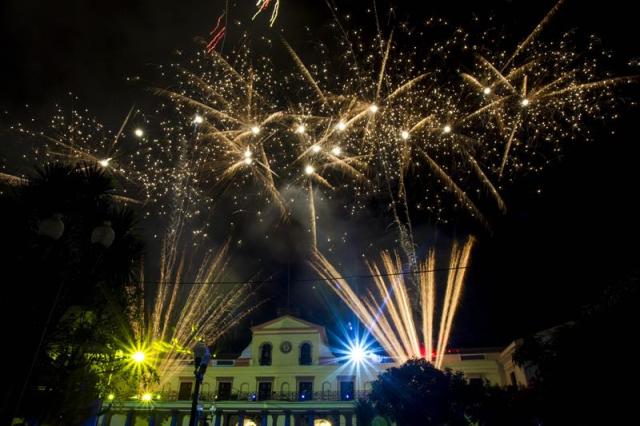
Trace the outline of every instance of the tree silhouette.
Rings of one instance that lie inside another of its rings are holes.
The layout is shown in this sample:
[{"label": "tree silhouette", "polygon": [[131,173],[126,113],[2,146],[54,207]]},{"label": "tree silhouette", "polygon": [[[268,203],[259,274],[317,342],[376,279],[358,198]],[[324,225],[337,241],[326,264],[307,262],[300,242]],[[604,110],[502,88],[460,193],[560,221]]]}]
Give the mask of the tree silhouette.
[{"label": "tree silhouette", "polygon": [[378,412],[396,422],[398,426],[438,425],[461,426],[478,425],[495,426],[534,425],[527,392],[514,389],[504,389],[490,385],[486,382],[472,383],[468,382],[461,373],[439,370],[423,359],[411,359],[401,366],[389,369],[374,381],[370,398]]},{"label": "tree silhouette", "polygon": [[[0,208],[3,212],[2,231],[3,273],[2,288],[2,318],[8,329],[7,338],[14,350],[4,351],[12,368],[3,390],[1,423],[14,414],[29,414],[49,420],[53,424],[78,424],[87,413],[92,402],[98,395],[99,379],[95,353],[114,353],[114,339],[127,333],[125,315],[129,294],[127,288],[139,265],[143,246],[136,233],[135,213],[129,208],[115,203],[111,178],[95,166],[82,165],[70,166],[55,164],[38,170],[35,176],[22,185],[4,191],[0,197]],[[95,228],[107,225],[113,229],[115,237],[108,248],[91,241]],[[42,223],[62,221],[63,231],[57,241],[42,234]]]}]

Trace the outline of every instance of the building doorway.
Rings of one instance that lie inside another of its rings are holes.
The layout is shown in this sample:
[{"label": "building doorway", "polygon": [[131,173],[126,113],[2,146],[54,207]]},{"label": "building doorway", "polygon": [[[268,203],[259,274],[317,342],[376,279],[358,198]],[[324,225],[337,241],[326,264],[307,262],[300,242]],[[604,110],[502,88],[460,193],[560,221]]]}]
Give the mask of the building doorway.
[{"label": "building doorway", "polygon": [[271,399],[272,391],[272,382],[259,382],[258,385],[258,400],[267,400]]},{"label": "building doorway", "polygon": [[232,382],[219,382],[218,385],[217,399],[220,400],[227,400],[231,399]]},{"label": "building doorway", "polygon": [[181,382],[180,385],[178,395],[178,400],[189,400],[191,399],[193,382]]},{"label": "building doorway", "polygon": [[313,386],[313,382],[309,381],[300,381],[299,384],[299,397],[298,399],[303,401],[312,399]]}]

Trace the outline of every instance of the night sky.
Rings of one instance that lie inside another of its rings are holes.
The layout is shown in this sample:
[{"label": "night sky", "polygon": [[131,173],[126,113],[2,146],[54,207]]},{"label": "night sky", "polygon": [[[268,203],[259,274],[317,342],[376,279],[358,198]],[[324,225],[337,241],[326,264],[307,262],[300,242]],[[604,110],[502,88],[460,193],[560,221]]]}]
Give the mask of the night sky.
[{"label": "night sky", "polygon": [[[453,336],[452,346],[488,346],[505,344],[513,339],[572,318],[581,306],[596,299],[605,286],[638,271],[639,206],[637,201],[640,172],[638,165],[638,108],[622,106],[622,118],[605,124],[594,124],[594,142],[573,145],[530,186],[526,181],[507,193],[508,214],[493,221],[493,233],[482,232]],[[133,103],[143,107],[154,101],[144,84],[154,65],[171,62],[176,50],[193,49],[195,37],[204,37],[224,7],[224,1],[113,0],[108,2],[5,0],[0,10],[0,47],[3,55],[0,70],[0,108],[18,116],[26,103],[31,106],[30,114],[44,113],[69,90],[78,95],[86,106],[105,123],[116,127]],[[613,68],[613,73],[629,72],[628,61],[639,60],[637,15],[628,1],[589,2],[569,0],[548,29],[552,33],[573,30],[577,33],[596,34],[619,62],[619,69]],[[396,20],[419,20],[427,16],[443,16],[455,22],[467,23],[473,16],[493,17],[519,41],[554,5],[554,1],[513,1],[403,1],[395,1]],[[229,43],[244,30],[256,37],[280,33],[295,46],[307,26],[321,28],[331,19],[324,0],[283,0],[280,15],[274,29],[268,29],[266,16],[250,21],[256,0],[229,1]],[[303,306],[303,317],[325,323],[331,330],[334,318],[329,315],[319,291],[300,281],[294,291],[294,303]],[[370,25],[369,1],[344,1],[356,22]],[[468,232],[465,225],[440,227],[436,233],[446,239]],[[278,303],[272,303],[252,319],[254,323],[274,317]],[[0,133],[1,155],[6,155],[6,142],[14,136],[4,131]],[[282,300],[283,285],[270,287],[275,299]],[[129,76],[142,76],[142,83],[127,82]],[[629,99],[637,99],[637,90],[627,90]],[[297,271],[299,280],[310,274]],[[380,9],[388,2],[379,0]],[[539,195],[533,188],[543,188]]]}]

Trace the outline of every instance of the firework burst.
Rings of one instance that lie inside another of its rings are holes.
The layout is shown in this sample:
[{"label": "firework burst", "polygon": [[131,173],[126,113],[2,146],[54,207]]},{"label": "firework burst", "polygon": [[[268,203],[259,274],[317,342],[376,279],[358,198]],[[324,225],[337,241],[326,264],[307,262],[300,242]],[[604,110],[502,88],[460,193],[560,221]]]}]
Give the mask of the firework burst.
[{"label": "firework burst", "polygon": [[70,95],[71,106],[56,104],[56,111],[46,123],[40,123],[33,119],[30,123],[17,122],[11,125],[9,130],[25,137],[32,151],[22,156],[30,163],[42,165],[57,163],[68,164],[74,166],[81,165],[96,166],[112,176],[118,193],[115,198],[120,201],[139,204],[157,200],[163,186],[160,148],[157,140],[147,137],[144,128],[147,121],[137,109],[131,108],[115,131],[106,127],[86,109],[73,107],[79,101],[76,96]]},{"label": "firework burst", "polygon": [[148,362],[158,374],[160,381],[160,388],[171,381],[175,374],[181,371],[181,366],[190,361],[192,356],[191,349],[197,341],[204,341],[209,345],[214,345],[222,335],[257,308],[263,302],[251,303],[253,292],[251,283],[238,284],[231,290],[226,285],[221,284],[228,258],[228,244],[224,244],[218,251],[210,251],[201,256],[187,256],[186,252],[192,252],[182,241],[180,228],[170,230],[163,241],[160,258],[159,281],[147,282],[141,277],[140,306],[132,312],[135,335],[133,347],[138,348],[135,352],[147,353],[150,358]]},{"label": "firework burst", "polygon": [[[269,48],[256,55],[246,37],[227,58],[218,52],[200,53],[186,63],[174,65],[175,77],[170,90],[157,90],[171,100],[185,122],[196,113],[204,119],[198,127],[197,143],[188,149],[194,194],[228,200],[241,211],[251,210],[262,204],[276,206],[286,221],[293,199],[285,199],[282,191],[293,186],[303,188],[307,196],[312,247],[318,243],[315,200],[319,197],[338,198],[351,217],[375,200],[387,203],[398,230],[402,251],[414,268],[418,267],[411,216],[424,215],[446,222],[454,210],[465,210],[481,224],[490,227],[484,210],[507,211],[502,191],[522,175],[540,172],[562,149],[562,142],[589,137],[588,121],[604,119],[606,108],[615,103],[615,86],[635,81],[635,77],[611,77],[598,71],[601,56],[593,38],[584,50],[576,49],[569,36],[546,42],[539,37],[561,4],[556,5],[522,42],[511,50],[499,47],[508,44],[505,36],[493,37],[491,31],[468,33],[436,19],[429,19],[419,31],[403,26],[385,33],[378,24],[373,37],[363,30],[346,31],[334,12],[338,34],[336,47],[320,41],[313,54],[317,59],[308,64],[286,40],[279,40],[293,62],[290,70],[273,69],[268,52],[279,44],[266,41]],[[259,2],[259,12],[270,6],[270,2]],[[166,131],[173,131],[181,126],[171,125]]]},{"label": "firework burst", "polygon": [[[615,87],[636,81],[636,77],[614,77],[600,71],[600,62],[606,55],[591,38],[581,50],[568,34],[550,42],[540,37],[560,6],[559,2],[522,42],[509,49],[506,35],[493,36],[491,31],[469,32],[432,17],[415,29],[405,24],[386,30],[377,23],[373,35],[365,29],[346,30],[334,9],[336,43],[317,42],[312,61],[308,61],[284,40],[264,40],[265,46],[252,49],[249,37],[244,37],[226,57],[209,46],[191,57],[161,69],[167,86],[154,91],[171,101],[157,106],[157,120],[150,122],[133,109],[115,133],[106,132],[102,125],[74,109],[70,114],[57,113],[51,121],[50,131],[30,130],[23,124],[13,128],[44,140],[35,150],[36,158],[43,161],[80,161],[98,164],[122,180],[128,193],[155,204],[160,214],[169,215],[176,206],[170,199],[178,197],[182,215],[210,223],[216,205],[233,207],[234,211],[262,211],[273,205],[285,223],[296,200],[283,195],[289,188],[302,188],[307,197],[312,246],[318,241],[315,199],[337,199],[348,217],[355,216],[373,201],[387,205],[397,229],[403,252],[415,270],[417,263],[411,218],[418,216],[447,222],[455,211],[465,211],[488,228],[487,212],[505,212],[508,206],[503,196],[504,189],[523,175],[538,173],[561,152],[566,141],[589,138],[589,122],[605,119],[615,101]],[[291,67],[273,66],[270,53],[279,46],[290,55]],[[279,2],[258,2],[259,12],[271,7],[277,12]],[[131,125],[134,120],[146,126]]]}]

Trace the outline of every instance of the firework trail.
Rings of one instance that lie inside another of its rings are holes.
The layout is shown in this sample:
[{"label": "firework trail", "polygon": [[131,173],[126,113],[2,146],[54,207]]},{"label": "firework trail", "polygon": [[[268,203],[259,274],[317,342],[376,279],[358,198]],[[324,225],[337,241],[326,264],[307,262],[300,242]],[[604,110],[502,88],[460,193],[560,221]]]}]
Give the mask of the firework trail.
[{"label": "firework trail", "polygon": [[223,16],[224,18],[224,13],[219,16],[214,27],[210,32],[211,37],[212,37],[206,47],[206,52],[210,53],[217,48],[217,47],[224,38],[226,31],[226,26],[222,22]]},{"label": "firework trail", "polygon": [[[261,13],[267,10],[272,2],[272,0],[258,0],[256,5],[258,9],[254,15],[252,19],[254,19]],[[275,0],[269,23],[272,27],[275,22],[278,16],[280,4],[280,0]]]},{"label": "firework trail", "polygon": [[[424,261],[419,263],[418,276],[416,280],[419,284],[417,293],[412,285],[406,285],[405,276],[414,272],[405,272],[400,256],[396,253],[382,252],[379,263],[366,262],[374,281],[374,288],[367,291],[367,295],[363,297],[355,292],[349,284],[323,255],[316,251],[310,264],[318,274],[353,312],[396,363],[401,364],[412,358],[423,358],[432,363],[438,368],[442,368],[455,316],[459,306],[474,239],[470,237],[462,248],[455,243],[451,251],[444,294],[441,304],[437,307],[437,288],[435,252],[431,250]],[[440,318],[436,322],[436,308],[439,308]],[[411,303],[412,298],[418,299],[417,306]]]}]

